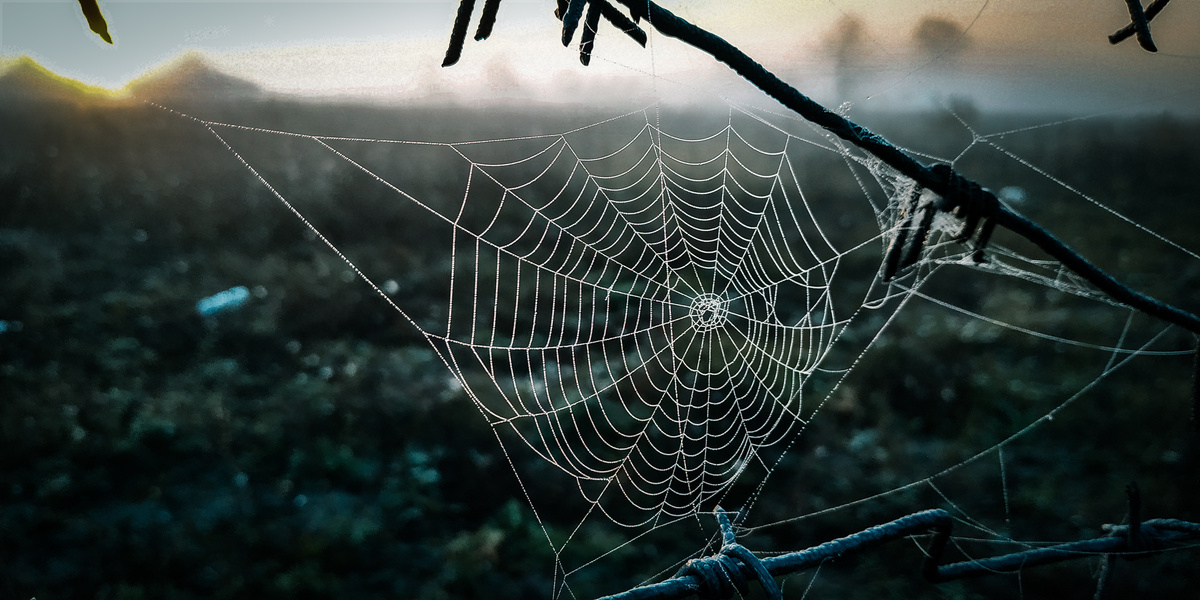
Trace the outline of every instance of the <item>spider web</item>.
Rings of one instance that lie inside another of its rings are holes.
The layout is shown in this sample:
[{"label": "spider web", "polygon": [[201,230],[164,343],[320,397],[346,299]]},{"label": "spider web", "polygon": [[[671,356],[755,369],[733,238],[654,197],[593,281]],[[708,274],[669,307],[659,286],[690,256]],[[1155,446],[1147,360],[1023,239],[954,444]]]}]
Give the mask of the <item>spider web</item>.
[{"label": "spider web", "polygon": [[[1053,421],[1093,422],[1071,409],[1106,386],[1116,395],[1147,374],[1132,367],[1189,353],[1187,336],[1129,311],[1020,240],[998,233],[982,263],[973,261],[971,246],[953,242],[962,221],[939,214],[922,258],[893,282],[882,280],[883,256],[913,207],[914,183],[823,131],[776,111],[727,100],[715,117],[701,118],[657,104],[558,133],[447,141],[330,136],[200,120],[292,211],[428,342],[497,436],[554,555],[554,597],[620,592],[639,582],[663,578],[686,559],[713,551],[711,523],[698,517],[720,506],[739,509],[741,533],[775,551],[795,550],[829,514],[851,512],[862,527],[903,510],[946,506],[969,532],[954,539],[964,558],[1056,541],[1075,532],[1022,531],[1018,512],[1061,473],[1044,465],[1036,476],[1022,463],[1046,438],[1065,438]],[[1197,253],[1051,173],[1023,142],[1044,133],[1070,131],[1072,120],[977,132],[971,121],[946,108],[951,127],[970,140],[948,151],[908,151],[925,161],[947,161],[959,168],[998,163],[1017,166],[1035,194],[1064,199],[1120,224],[1128,238],[1164,249],[1173,264],[1196,265]],[[393,219],[407,253],[392,264],[363,264],[353,258],[354,233],[305,215],[343,192],[310,185],[313,174],[334,174],[355,194],[370,190]],[[942,404],[914,410],[958,435],[900,446],[899,439],[914,430],[895,419],[871,422],[881,389],[926,393]],[[1011,370],[969,358],[927,373],[885,367],[927,352],[965,353],[942,340],[949,336],[971,352],[1001,352]],[[1002,389],[1013,413],[991,412],[1002,424],[954,423],[955,408],[981,389]],[[628,582],[591,582],[587,568],[601,560],[631,562]],[[687,548],[689,553],[634,566],[644,547]],[[1075,318],[1049,323],[1034,309],[1040,300]],[[991,503],[980,504],[970,490],[982,481],[995,482]],[[999,194],[1015,210],[1026,209],[1023,189]],[[1064,211],[1047,214],[1068,230],[1085,225]],[[441,273],[434,281],[406,273],[405,263]],[[853,428],[808,427],[820,415]],[[806,479],[809,462],[836,464]],[[1058,361],[1065,348],[1088,367]]]},{"label": "spider web", "polygon": [[[533,452],[574,479],[591,507],[624,526],[638,526],[707,509],[752,462],[762,463],[761,451],[789,437],[816,409],[804,406],[804,383],[825,364],[835,344],[860,313],[894,309],[894,292],[874,281],[842,281],[841,271],[876,267],[884,235],[877,226],[821,226],[818,215],[832,210],[811,205],[800,184],[813,167],[799,163],[820,152],[863,171],[845,170],[842,185],[860,187],[867,202],[834,208],[842,222],[888,226],[895,210],[888,198],[912,186],[811,129],[804,138],[787,132],[752,111],[730,105],[725,126],[704,137],[688,138],[653,126],[654,107],[559,135],[441,144],[299,135],[207,122],[224,141],[224,130],[287,138],[324,151],[410,204],[425,246],[448,258],[447,279],[435,291],[434,314],[423,314],[375,287],[432,345],[495,430],[518,437]],[[458,171],[456,201],[411,194],[398,185],[392,150],[396,147],[448,155],[436,160],[442,170]],[[287,197],[266,173],[258,174],[284,201]]]}]

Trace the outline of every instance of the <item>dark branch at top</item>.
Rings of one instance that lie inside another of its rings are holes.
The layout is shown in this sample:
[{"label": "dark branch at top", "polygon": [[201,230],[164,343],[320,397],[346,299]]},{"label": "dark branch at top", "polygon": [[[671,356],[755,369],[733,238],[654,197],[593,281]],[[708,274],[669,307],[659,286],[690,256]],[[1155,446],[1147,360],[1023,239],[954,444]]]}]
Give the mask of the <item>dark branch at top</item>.
[{"label": "dark branch at top", "polygon": [[1155,18],[1171,0],[1156,0],[1143,11],[1140,0],[1126,0],[1131,19],[1129,24],[1109,36],[1110,43],[1115,45],[1136,34],[1139,45],[1144,49],[1150,52],[1157,52],[1157,48],[1152,39],[1148,23]]},{"label": "dark branch at top", "polygon": [[[641,13],[636,9],[631,10],[632,20],[606,0],[556,0],[555,16],[563,22],[562,41],[564,46],[569,45],[579,25],[585,5],[589,8],[580,44],[580,60],[585,65],[589,65],[600,16],[644,47],[647,42],[647,35],[636,23]],[[456,64],[460,58],[476,0],[460,0],[448,47],[442,65],[446,67]],[[474,39],[479,42],[491,36],[501,0],[486,0]]]},{"label": "dark branch at top", "polygon": [[91,31],[97,34],[102,39],[109,44],[114,43],[108,31],[108,26],[106,20],[101,11],[96,0],[79,0],[79,4]]}]

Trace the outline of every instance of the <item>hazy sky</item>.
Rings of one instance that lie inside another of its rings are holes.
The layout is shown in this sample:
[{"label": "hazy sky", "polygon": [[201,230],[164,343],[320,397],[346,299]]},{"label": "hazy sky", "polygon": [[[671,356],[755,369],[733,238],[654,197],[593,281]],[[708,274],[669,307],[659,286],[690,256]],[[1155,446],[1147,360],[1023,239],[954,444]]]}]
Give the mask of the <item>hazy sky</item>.
[{"label": "hazy sky", "polygon": [[[403,98],[451,94],[522,97],[535,95],[549,101],[582,89],[619,90],[630,95],[686,96],[691,93],[739,96],[755,93],[710,59],[672,39],[653,40],[653,51],[643,50],[610,28],[602,29],[591,68],[580,66],[575,51],[559,45],[552,0],[504,0],[494,37],[480,44],[469,40],[460,65],[447,70],[439,67],[458,1],[294,2],[100,1],[115,42],[111,47],[89,32],[75,0],[23,2],[0,0],[0,54],[8,58],[28,54],[57,72],[94,85],[115,88],[188,50],[202,50],[221,68],[278,90]],[[1200,2],[1182,0],[1172,3],[1152,25],[1162,53],[1149,55],[1130,42],[1112,48],[1105,37],[1128,20],[1123,0],[745,0],[664,0],[663,6],[722,36],[806,91],[826,101],[850,100],[860,105],[915,104],[966,95],[985,105],[1059,104],[1092,110],[1136,105],[1177,109],[1200,105]]]}]

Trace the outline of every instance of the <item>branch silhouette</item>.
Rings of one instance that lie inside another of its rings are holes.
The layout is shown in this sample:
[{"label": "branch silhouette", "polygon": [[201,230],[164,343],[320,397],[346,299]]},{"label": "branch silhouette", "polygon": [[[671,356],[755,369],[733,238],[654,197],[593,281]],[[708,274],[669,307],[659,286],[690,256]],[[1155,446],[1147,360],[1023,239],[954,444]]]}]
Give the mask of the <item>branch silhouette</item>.
[{"label": "branch silhouette", "polygon": [[1108,37],[1111,44],[1117,44],[1130,37],[1135,35],[1140,46],[1148,52],[1157,52],[1157,47],[1153,41],[1148,23],[1157,16],[1170,0],[1156,0],[1148,7],[1143,10],[1140,0],[1126,0],[1131,19],[1130,23],[1123,28],[1115,32]]},{"label": "branch silhouette", "polygon": [[86,19],[90,29],[109,44],[114,44],[108,30],[108,25],[98,5],[97,0],[78,0],[82,11]]}]

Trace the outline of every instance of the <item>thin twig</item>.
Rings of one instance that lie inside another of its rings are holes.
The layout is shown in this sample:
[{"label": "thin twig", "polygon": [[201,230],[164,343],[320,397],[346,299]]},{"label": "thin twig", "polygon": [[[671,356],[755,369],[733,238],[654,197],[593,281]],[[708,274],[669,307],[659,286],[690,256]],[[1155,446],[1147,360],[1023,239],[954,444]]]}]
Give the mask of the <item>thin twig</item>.
[{"label": "thin twig", "polygon": [[583,10],[586,0],[569,0],[567,8],[561,17],[563,23],[561,38],[562,43],[565,47],[569,45],[578,26],[579,22],[583,15]]},{"label": "thin twig", "polygon": [[591,5],[599,7],[604,18],[644,47],[648,40],[646,33],[633,21],[618,9],[610,4],[607,0],[590,0]]},{"label": "thin twig", "polygon": [[113,44],[113,41],[108,31],[108,25],[98,5],[96,0],[79,0],[79,4],[91,31],[95,33],[108,44]]},{"label": "thin twig", "polygon": [[481,41],[487,38],[491,35],[498,11],[501,0],[486,0],[474,39],[477,41]]},{"label": "thin twig", "polygon": [[1137,40],[1140,46],[1144,49],[1150,52],[1157,52],[1157,49],[1153,41],[1149,27],[1149,22],[1141,4],[1141,0],[1125,0],[1130,14],[1131,24],[1134,26]]},{"label": "thin twig", "polygon": [[1126,0],[1131,16],[1131,23],[1109,36],[1110,43],[1115,45],[1136,34],[1140,46],[1150,52],[1156,52],[1157,49],[1150,35],[1149,22],[1155,18],[1171,0],[1156,0],[1143,11],[1139,0]]},{"label": "thin twig", "polygon": [[461,0],[457,12],[451,35],[451,39],[442,64],[443,67],[448,67],[456,63],[460,58],[467,31],[474,6],[474,0]]},{"label": "thin twig", "polygon": [[601,9],[599,5],[595,3],[590,3],[584,21],[585,25],[580,37],[580,61],[585,66],[589,65],[594,46],[595,37],[598,29],[601,15]]}]

